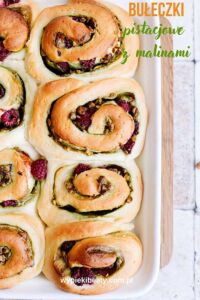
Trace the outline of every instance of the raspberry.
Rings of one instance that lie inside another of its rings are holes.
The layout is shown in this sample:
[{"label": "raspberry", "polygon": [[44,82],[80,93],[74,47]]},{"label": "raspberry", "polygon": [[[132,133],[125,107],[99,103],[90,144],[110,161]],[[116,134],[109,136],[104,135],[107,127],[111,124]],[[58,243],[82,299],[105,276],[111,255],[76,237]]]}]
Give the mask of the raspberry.
[{"label": "raspberry", "polygon": [[19,115],[19,111],[15,109],[11,109],[7,111],[2,114],[1,118],[1,122],[5,127],[10,128],[15,126],[19,124],[20,119]]},{"label": "raspberry", "polygon": [[6,59],[10,52],[4,47],[3,40],[0,40],[0,61],[4,61]]},{"label": "raspberry", "polygon": [[4,97],[5,93],[5,91],[4,87],[0,84],[0,99]]},{"label": "raspberry", "polygon": [[19,0],[4,0],[4,5],[7,6],[18,3],[21,1]]},{"label": "raspberry", "polygon": [[126,144],[121,147],[121,148],[125,153],[130,154],[131,153],[133,148],[135,144],[135,141],[133,141],[132,137],[131,137]]},{"label": "raspberry", "polygon": [[86,130],[89,128],[92,122],[91,116],[95,113],[96,109],[97,108],[85,108],[85,110],[81,115],[79,111],[78,113],[79,113],[76,120],[77,124],[81,129]]},{"label": "raspberry", "polygon": [[94,59],[86,60],[80,60],[80,64],[83,70],[88,71],[89,71],[94,68],[96,60],[96,58],[92,58]]},{"label": "raspberry", "polygon": [[64,73],[69,73],[70,71],[70,67],[68,63],[66,62],[58,62],[60,63],[56,63],[57,67]]},{"label": "raspberry", "polygon": [[74,176],[78,175],[86,171],[91,170],[91,167],[88,165],[84,164],[80,164],[75,168],[74,172]]},{"label": "raspberry", "polygon": [[71,276],[74,280],[74,283],[78,286],[82,286],[86,284],[90,285],[94,284],[94,281],[96,277],[92,269],[81,267],[76,267],[72,269],[71,270]]},{"label": "raspberry", "polygon": [[91,117],[87,114],[86,114],[82,116],[78,118],[77,117],[76,123],[77,121],[77,124],[81,129],[86,130],[89,128],[92,122]]},{"label": "raspberry", "polygon": [[126,101],[122,100],[118,100],[115,102],[127,112],[130,112],[131,108],[130,104]]},{"label": "raspberry", "polygon": [[89,19],[89,20],[83,17],[76,16],[75,15],[72,19],[77,22],[84,23],[86,26],[92,28],[90,29],[95,29],[96,25],[95,27],[95,22],[91,19]]},{"label": "raspberry", "polygon": [[17,202],[14,200],[7,200],[1,203],[2,208],[3,207],[16,207],[17,206]]},{"label": "raspberry", "polygon": [[31,166],[31,173],[36,180],[40,181],[46,179],[47,175],[47,161],[44,159],[39,159],[35,161],[34,161]]}]

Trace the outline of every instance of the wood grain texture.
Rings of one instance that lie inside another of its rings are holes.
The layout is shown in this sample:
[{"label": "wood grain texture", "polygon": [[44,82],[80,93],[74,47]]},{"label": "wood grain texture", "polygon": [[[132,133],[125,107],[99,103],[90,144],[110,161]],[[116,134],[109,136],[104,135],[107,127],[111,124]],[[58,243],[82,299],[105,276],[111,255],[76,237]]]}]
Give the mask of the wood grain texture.
[{"label": "wood grain texture", "polygon": [[[162,207],[161,240],[161,268],[167,265],[171,259],[173,247],[173,59],[169,58],[163,58],[162,61]],[[173,41],[172,36],[167,36],[167,35],[161,38],[161,44],[163,49],[169,50],[173,50]],[[166,27],[172,26],[166,18],[161,18],[161,24]]]}]

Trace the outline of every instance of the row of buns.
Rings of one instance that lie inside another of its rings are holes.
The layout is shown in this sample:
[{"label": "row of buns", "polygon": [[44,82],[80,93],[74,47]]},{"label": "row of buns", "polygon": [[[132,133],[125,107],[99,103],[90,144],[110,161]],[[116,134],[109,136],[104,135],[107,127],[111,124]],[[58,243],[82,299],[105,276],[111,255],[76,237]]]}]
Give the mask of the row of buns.
[{"label": "row of buns", "polygon": [[[5,0],[0,10],[0,109],[0,288],[10,288],[43,272],[47,278],[65,291],[84,295],[105,293],[126,284],[127,280],[137,272],[142,262],[143,251],[141,241],[132,231],[133,227],[131,223],[138,214],[142,203],[143,189],[142,176],[134,159],[140,155],[144,146],[147,124],[147,111],[144,93],[139,83],[132,78],[139,63],[135,53],[139,46],[138,36],[123,37],[124,27],[132,27],[132,20],[124,10],[115,5],[96,0],[70,0],[67,4],[45,8],[31,1],[21,4],[19,0]],[[128,53],[128,61],[124,65],[122,61],[124,52]]]}]

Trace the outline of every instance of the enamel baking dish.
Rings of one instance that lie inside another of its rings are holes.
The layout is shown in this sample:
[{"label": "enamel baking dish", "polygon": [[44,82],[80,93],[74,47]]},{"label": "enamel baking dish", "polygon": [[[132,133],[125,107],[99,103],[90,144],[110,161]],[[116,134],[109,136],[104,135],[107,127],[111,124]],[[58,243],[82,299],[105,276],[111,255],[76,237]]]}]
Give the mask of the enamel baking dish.
[{"label": "enamel baking dish", "polygon": [[[44,299],[48,300],[71,299],[89,299],[93,300],[104,299],[132,299],[143,295],[149,291],[155,283],[160,267],[160,224],[161,190],[161,69],[160,60],[156,58],[147,59],[147,57],[140,60],[135,77],[144,89],[149,114],[149,118],[146,142],[144,150],[141,156],[137,161],[142,172],[144,184],[144,194],[142,208],[138,216],[135,221],[135,231],[142,240],[144,251],[143,263],[141,268],[134,278],[124,285],[124,287],[114,292],[103,295],[95,296],[82,296],[74,295],[63,292],[55,287],[53,283],[45,279],[43,275],[19,285],[15,288],[8,290],[0,290],[0,298],[5,299]],[[156,41],[153,36],[144,35],[140,37],[141,45],[141,49],[152,50]],[[47,6],[66,3],[66,0],[34,0],[44,7]],[[109,1],[119,5],[128,10],[129,0],[111,0]],[[148,17],[146,20],[150,26],[159,26],[159,18]],[[146,19],[141,17],[134,21],[141,23]],[[159,41],[156,42],[159,47]]]}]

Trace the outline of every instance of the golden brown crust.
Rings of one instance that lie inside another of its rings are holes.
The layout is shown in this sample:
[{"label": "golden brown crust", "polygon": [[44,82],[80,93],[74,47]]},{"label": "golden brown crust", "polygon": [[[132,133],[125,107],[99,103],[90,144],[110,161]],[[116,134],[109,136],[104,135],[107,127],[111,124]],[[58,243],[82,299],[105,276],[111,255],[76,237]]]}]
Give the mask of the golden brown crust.
[{"label": "golden brown crust", "polygon": [[[17,13],[23,18],[26,23],[28,27],[28,37],[26,41],[27,43],[27,41],[29,37],[30,30],[36,18],[41,10],[39,3],[37,3],[33,0],[24,0],[22,4],[22,2],[9,5],[7,9],[9,9],[9,10]],[[15,63],[15,61],[19,61],[18,62],[24,59],[25,58],[26,50],[26,43],[25,43],[24,47],[19,51],[11,52],[9,54],[5,60],[6,63],[10,61]]]},{"label": "golden brown crust", "polygon": [[[132,119],[124,110],[124,109],[116,105],[110,104],[102,105],[94,115],[92,119],[92,124],[89,130],[89,133],[85,132],[81,132],[70,120],[70,114],[77,109],[71,106],[75,103],[75,99],[78,95],[71,97],[67,95],[64,96],[56,102],[52,110],[51,117],[51,124],[53,132],[60,138],[68,144],[85,150],[85,151],[101,153],[102,152],[114,152],[119,149],[119,145],[123,145],[127,143],[128,140],[131,136],[134,130],[134,123]],[[105,126],[105,119],[112,119],[113,129],[109,134],[102,134]],[[78,98],[80,102],[77,103],[77,107],[86,104],[86,102],[84,98],[82,98],[86,90],[82,90]],[[81,97],[83,100],[81,102]]]},{"label": "golden brown crust", "polygon": [[23,16],[18,13],[7,8],[0,8],[0,34],[4,39],[4,47],[8,50],[12,52],[16,52],[21,50],[24,46],[28,38],[29,30],[28,25],[23,17]]},{"label": "golden brown crust", "polygon": [[[73,179],[73,183],[75,188],[75,192],[71,194],[68,190],[65,198],[63,197],[65,192],[64,188],[61,184],[61,178],[59,173],[55,181],[55,192],[61,193],[57,203],[60,205],[66,205],[66,203],[70,204],[77,208],[78,210],[83,212],[92,211],[107,210],[111,210],[116,207],[119,207],[124,204],[129,195],[131,191],[125,178],[121,176],[115,172],[109,170],[97,168],[93,168],[78,175]],[[66,171],[61,169],[60,171]],[[82,199],[81,195],[84,197]]]},{"label": "golden brown crust", "polygon": [[[22,282],[33,278],[38,275],[41,271],[43,265],[44,255],[44,229],[42,223],[35,217],[29,215],[23,214],[11,213],[13,214],[0,214],[0,225],[2,224],[7,226],[11,226],[17,228],[19,228],[27,233],[31,241],[33,252],[34,252],[33,263],[25,268],[23,271],[18,274],[14,274],[6,278],[0,278],[0,289],[10,288]],[[19,261],[22,259],[22,255],[21,248],[20,252],[13,252],[13,255],[19,255],[18,259]],[[14,247],[18,248],[18,242],[15,238],[12,242]],[[5,232],[0,234],[2,239]],[[6,264],[4,268],[6,268]],[[14,265],[13,270],[14,272]],[[0,230],[1,232],[1,227]],[[4,238],[5,240],[5,235]]]},{"label": "golden brown crust", "polygon": [[[120,146],[127,142],[131,135],[134,129],[134,121],[132,117],[116,104],[104,104],[95,112],[92,118],[92,123],[88,131],[81,131],[72,121],[70,117],[71,113],[75,112],[77,108],[86,104],[98,98],[105,98],[112,94],[117,96],[124,93],[132,93],[135,97],[136,106],[139,112],[139,133],[136,138],[134,146],[130,156],[134,158],[140,154],[143,148],[145,137],[147,122],[147,113],[143,91],[137,82],[132,79],[107,79],[85,85],[81,87],[81,83],[73,80],[64,79],[60,81],[53,81],[41,87],[35,99],[32,118],[29,129],[29,140],[38,151],[43,155],[47,157],[53,157],[57,159],[87,160],[89,154],[91,160],[102,159],[123,159],[128,156],[120,149]],[[106,117],[110,117],[114,125],[109,133],[104,133],[105,123]],[[65,144],[66,148],[59,144],[55,137]],[[49,136],[50,131],[48,126],[52,129],[51,136]],[[54,107],[50,113],[50,110],[54,102]],[[49,88],[53,93],[46,92]],[[48,115],[50,122],[47,127]]]},{"label": "golden brown crust", "polygon": [[[87,163],[90,167],[100,171],[101,175],[104,174],[104,170],[105,165],[114,165],[125,169],[130,175],[130,184],[134,190],[131,193],[123,177],[119,179],[125,184],[125,190],[126,194],[122,193],[121,185],[118,189],[116,182],[112,181],[113,186],[112,190],[97,198],[82,198],[81,196],[67,192],[67,183],[70,179],[75,169],[81,162],[68,166],[62,161],[56,163],[51,161],[48,165],[48,175],[46,181],[43,183],[38,204],[38,208],[40,216],[45,223],[49,226],[54,226],[61,223],[76,221],[94,220],[117,221],[121,223],[128,222],[134,219],[140,209],[143,191],[141,175],[138,168],[134,162],[122,163],[114,161],[110,161],[109,163],[95,162],[88,161]],[[72,205],[78,210],[74,212],[62,208],[62,206]],[[115,210],[118,206],[118,202],[122,200],[125,201],[121,207]],[[83,194],[85,189],[85,184],[81,186]],[[103,210],[108,210],[104,214],[99,212]],[[94,210],[93,214],[86,213]],[[112,179],[107,177],[108,181]],[[83,215],[80,211],[85,212]],[[117,191],[121,191],[119,195]],[[97,184],[95,181],[95,187]],[[109,207],[111,210],[109,213]]]},{"label": "golden brown crust", "polygon": [[[35,98],[32,117],[30,123],[28,133],[29,142],[42,154],[39,150],[40,148],[42,149],[43,147],[51,149],[53,148],[55,143],[51,138],[48,138],[48,143],[45,136],[48,136],[48,129],[45,123],[48,116],[50,105],[58,98],[59,98],[65,94],[70,92],[74,89],[80,87],[83,83],[80,81],[73,79],[61,79],[63,80],[52,81],[40,87]],[[41,140],[38,140],[39,136],[38,135],[38,130],[40,127]],[[43,155],[47,157],[51,157],[52,152],[50,150],[51,154]],[[40,111],[37,110],[41,107]],[[44,109],[48,107],[48,110]]]},{"label": "golden brown crust", "polygon": [[47,228],[46,231],[46,240],[48,241],[52,241],[53,243],[53,236],[58,236],[58,244],[61,240],[62,239],[59,238],[63,236],[62,240],[64,239],[71,241],[75,240],[79,240],[83,239],[87,237],[92,237],[110,234],[110,233],[114,232],[130,230],[133,228],[133,224],[121,224],[117,222],[86,221],[84,222],[73,222],[69,223],[63,222],[63,223],[56,226],[55,225]]},{"label": "golden brown crust", "polygon": [[[2,112],[12,109],[19,109],[20,103],[24,109],[24,113],[23,118],[24,119],[20,118],[20,123],[17,127],[10,130],[1,130],[0,133],[1,145],[5,147],[9,146],[8,141],[16,140],[16,145],[19,141],[19,136],[23,136],[22,140],[26,134],[27,123],[30,118],[35,93],[37,87],[35,81],[26,73],[23,61],[11,60],[7,60],[0,65],[0,70],[1,84],[5,90],[5,94],[3,98],[1,98],[0,105],[0,115],[2,115]],[[25,88],[25,93],[23,92]]]},{"label": "golden brown crust", "polygon": [[105,268],[110,266],[114,264],[117,258],[116,253],[113,251],[100,251],[101,249],[103,250],[109,247],[107,236],[96,239],[86,239],[76,243],[73,247],[68,254],[68,263],[70,268],[80,266],[85,266],[93,268]]},{"label": "golden brown crust", "polygon": [[[34,179],[30,188],[29,183],[29,177],[32,177],[30,173],[30,167],[32,162],[31,158],[23,153],[16,149],[5,149],[0,152],[0,168],[3,168],[5,166],[10,166],[10,174],[7,175],[11,177],[10,181],[12,181],[8,184],[0,182],[0,186],[2,186],[0,189],[0,204],[7,200],[13,200],[17,202],[21,200],[30,193],[34,185]],[[5,182],[4,178],[1,179]],[[6,172],[1,172],[4,173]]]},{"label": "golden brown crust", "polygon": [[[140,241],[134,234],[127,230],[127,225],[120,226],[113,223],[93,222],[86,222],[84,223],[78,223],[64,224],[47,229],[46,234],[46,244],[47,244],[45,260],[43,271],[46,277],[53,282],[60,288],[66,291],[79,294],[90,295],[101,294],[116,289],[122,285],[122,281],[126,282],[126,280],[135,274],[141,265],[142,259],[142,246]],[[93,285],[76,286],[73,281],[70,281],[70,271],[63,277],[57,272],[54,266],[56,254],[59,247],[66,241],[77,241],[76,248],[70,250],[69,255],[70,261],[74,267],[76,265],[82,266],[81,262],[83,263],[88,262],[97,266],[107,265],[108,263],[113,261],[113,254],[95,255],[88,257],[88,252],[95,253],[91,249],[102,248],[110,248],[123,258],[124,262],[120,268],[109,277],[99,277],[99,279],[103,279],[104,283],[100,280],[95,279]],[[85,249],[88,250],[86,255]]]},{"label": "golden brown crust", "polygon": [[[32,257],[32,252],[30,246],[29,238],[25,231],[22,231],[15,227],[11,227],[7,225],[0,225],[0,243],[1,251],[0,258],[1,256],[0,269],[0,280],[8,278],[22,272],[33,264]],[[8,252],[5,254],[6,250]]]},{"label": "golden brown crust", "polygon": [[[96,63],[99,63],[99,59],[103,59],[107,54],[111,54],[112,48],[118,48],[119,28],[132,27],[132,18],[128,16],[127,12],[114,4],[109,5],[93,1],[70,1],[68,5],[57,6],[48,8],[42,11],[35,23],[31,33],[30,39],[28,43],[28,51],[26,59],[26,64],[28,72],[39,82],[45,82],[49,80],[57,79],[61,75],[57,75],[45,66],[40,53],[41,34],[44,27],[46,31],[42,40],[42,45],[43,51],[47,53],[50,59],[55,62],[68,62],[76,67],[79,60],[87,60],[96,59]],[[135,54],[139,47],[139,40],[137,35],[129,35],[123,42],[123,48],[127,51],[129,58],[126,64],[121,64],[122,60],[122,55],[117,55],[115,61],[102,67],[93,71],[87,71],[80,74],[70,74],[71,77],[88,81],[105,78],[121,76],[126,77],[132,77],[136,69],[138,63],[138,59]],[[54,45],[55,37],[55,30],[61,31],[73,36],[74,40],[79,45],[81,39],[88,41],[80,47],[69,48],[69,49],[58,48]],[[89,38],[89,33],[84,25],[69,19],[67,16],[77,16],[75,15],[90,17],[97,21],[98,32],[92,36],[91,41]],[[74,30],[74,26],[81,27],[77,30]],[[63,28],[63,22],[69,25]]]},{"label": "golden brown crust", "polygon": [[[80,2],[69,4],[67,7],[67,11],[72,12],[70,11],[77,12],[78,15],[81,14],[94,19],[97,25],[98,29],[98,34],[95,34],[91,43],[90,40],[90,35],[93,31],[92,28],[88,27],[82,23],[74,21],[72,18],[66,16],[58,17],[50,22],[45,29],[42,40],[42,49],[52,61],[57,62],[78,62],[79,59],[84,60],[88,60],[92,59],[96,57],[103,57],[107,54],[107,50],[111,47],[113,48],[117,42],[117,38],[120,33],[117,23],[110,10],[107,9],[103,6],[94,2],[95,1],[90,2],[78,1]],[[76,47],[72,50],[73,49],[60,48],[56,47],[55,42],[55,32],[61,32],[70,39],[73,39],[77,44],[81,44],[81,47]],[[57,9],[61,10],[61,6],[53,8],[54,14]],[[62,54],[58,56],[58,48]],[[105,21],[107,25],[105,26]]]}]

